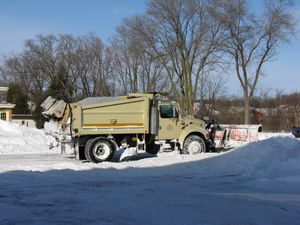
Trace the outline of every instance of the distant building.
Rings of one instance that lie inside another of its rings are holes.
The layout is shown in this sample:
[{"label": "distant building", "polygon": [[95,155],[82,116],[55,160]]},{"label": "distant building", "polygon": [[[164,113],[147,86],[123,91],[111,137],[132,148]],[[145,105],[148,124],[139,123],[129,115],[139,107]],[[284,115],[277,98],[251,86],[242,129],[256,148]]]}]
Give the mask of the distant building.
[{"label": "distant building", "polygon": [[13,104],[7,103],[6,98],[7,92],[9,88],[7,87],[0,87],[0,118],[1,120],[10,121],[12,120],[12,109],[16,106]]},{"label": "distant building", "polygon": [[32,128],[36,128],[36,124],[34,116],[29,114],[13,114],[12,117],[12,122],[17,123],[17,124]]}]

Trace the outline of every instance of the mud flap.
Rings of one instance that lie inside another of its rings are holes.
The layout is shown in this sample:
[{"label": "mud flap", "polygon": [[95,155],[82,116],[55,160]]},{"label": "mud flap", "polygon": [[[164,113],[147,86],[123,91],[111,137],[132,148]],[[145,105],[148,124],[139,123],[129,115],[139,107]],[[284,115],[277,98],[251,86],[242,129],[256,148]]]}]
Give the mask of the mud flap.
[{"label": "mud flap", "polygon": [[75,145],[75,156],[76,160],[80,160],[80,154],[79,149],[79,145],[77,142]]}]

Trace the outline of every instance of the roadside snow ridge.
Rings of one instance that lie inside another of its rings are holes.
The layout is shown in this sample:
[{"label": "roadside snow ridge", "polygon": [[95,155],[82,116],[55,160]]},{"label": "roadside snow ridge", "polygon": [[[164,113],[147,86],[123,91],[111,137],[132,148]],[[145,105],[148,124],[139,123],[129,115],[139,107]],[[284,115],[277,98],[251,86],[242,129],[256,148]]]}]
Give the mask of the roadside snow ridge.
[{"label": "roadside snow ridge", "polygon": [[0,154],[4,155],[15,154],[24,154],[47,153],[59,153],[58,149],[50,149],[49,147],[51,143],[55,143],[55,139],[53,137],[46,135],[44,131],[33,128],[29,128],[25,126],[21,126],[15,123],[0,120]]}]

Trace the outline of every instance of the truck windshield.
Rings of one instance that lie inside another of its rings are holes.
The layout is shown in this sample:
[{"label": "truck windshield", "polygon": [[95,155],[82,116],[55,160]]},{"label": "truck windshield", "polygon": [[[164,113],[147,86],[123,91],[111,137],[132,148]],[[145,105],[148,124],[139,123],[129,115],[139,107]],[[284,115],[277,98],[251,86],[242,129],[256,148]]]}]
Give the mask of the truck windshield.
[{"label": "truck windshield", "polygon": [[160,114],[161,118],[178,118],[178,113],[176,107],[177,106],[171,105],[160,105]]}]

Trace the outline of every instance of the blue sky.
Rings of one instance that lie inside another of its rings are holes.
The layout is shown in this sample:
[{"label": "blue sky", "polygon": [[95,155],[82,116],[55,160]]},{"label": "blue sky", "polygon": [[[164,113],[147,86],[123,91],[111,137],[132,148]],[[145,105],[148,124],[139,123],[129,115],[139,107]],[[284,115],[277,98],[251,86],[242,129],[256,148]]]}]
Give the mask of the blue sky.
[{"label": "blue sky", "polygon": [[[144,0],[0,0],[0,55],[4,55],[13,52],[17,52],[21,51],[26,39],[33,38],[38,34],[56,34],[69,33],[75,35],[82,35],[90,32],[94,32],[104,41],[108,40],[113,34],[115,29],[120,23],[124,17],[131,16],[135,14],[144,12],[146,4]],[[300,0],[296,0],[293,12],[297,20],[297,37],[288,44],[283,46],[277,59],[267,65],[264,70],[265,74],[258,86],[258,91],[263,90],[282,90],[286,93],[290,93],[296,91],[300,92],[300,8]],[[233,75],[229,77],[227,85],[229,94],[237,94],[241,93],[236,77]]]},{"label": "blue sky", "polygon": [[38,34],[47,34],[52,33],[54,34],[69,33],[76,35],[82,35],[90,32],[94,32],[104,41],[108,39],[113,33],[116,27],[122,20],[122,18],[143,12],[145,7],[145,2],[141,0],[0,0],[0,54],[6,53],[12,51],[18,51],[23,45],[25,39],[32,38]]}]

